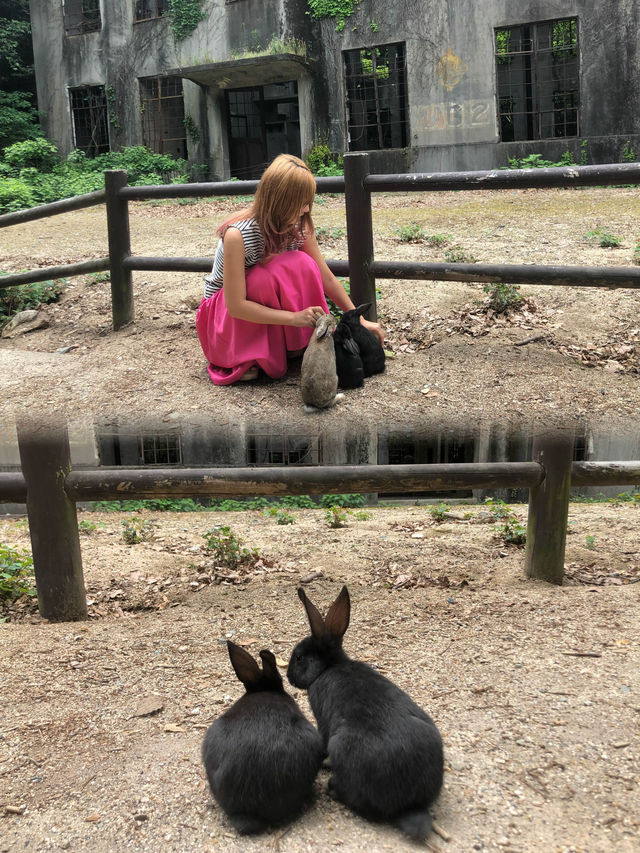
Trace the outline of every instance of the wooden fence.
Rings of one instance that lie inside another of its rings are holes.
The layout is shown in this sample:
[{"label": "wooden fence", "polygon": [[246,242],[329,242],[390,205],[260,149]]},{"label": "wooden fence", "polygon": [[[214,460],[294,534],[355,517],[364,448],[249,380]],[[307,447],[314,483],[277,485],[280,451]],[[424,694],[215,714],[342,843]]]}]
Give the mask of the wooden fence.
[{"label": "wooden fence", "polygon": [[[433,263],[378,261],[374,260],[371,194],[377,192],[435,192],[457,190],[504,190],[509,189],[629,185],[640,184],[640,163],[631,163],[522,170],[499,170],[476,172],[375,175],[369,173],[369,155],[363,152],[344,155],[344,177],[317,178],[318,193],[344,193],[347,225],[348,260],[331,260],[327,262],[335,274],[349,277],[352,298],[355,304],[370,302],[369,319],[377,319],[375,280],[381,278],[516,283],[560,286],[640,288],[640,267],[618,267]],[[106,202],[109,257],[0,276],[0,289],[25,283],[110,270],[113,327],[117,330],[134,319],[132,270],[206,272],[212,268],[213,257],[144,257],[131,254],[129,202],[134,200],[249,195],[255,192],[257,181],[239,181],[136,187],[128,186],[126,172],[113,170],[105,173],[105,190],[0,216],[0,228]]]},{"label": "wooden fence", "polygon": [[640,482],[640,462],[572,462],[573,436],[566,432],[540,436],[534,439],[531,462],[293,467],[279,468],[214,468],[148,469],[99,468],[75,470],[71,466],[67,425],[53,424],[40,431],[17,427],[22,473],[0,473],[0,502],[26,502],[40,612],[50,620],[74,620],[87,618],[86,601],[76,509],[77,501],[188,497],[213,498],[262,495],[273,497],[300,494],[390,491],[398,492],[484,488],[528,488],[530,492],[524,565],[527,576],[558,584],[562,584],[570,486],[634,485]]}]

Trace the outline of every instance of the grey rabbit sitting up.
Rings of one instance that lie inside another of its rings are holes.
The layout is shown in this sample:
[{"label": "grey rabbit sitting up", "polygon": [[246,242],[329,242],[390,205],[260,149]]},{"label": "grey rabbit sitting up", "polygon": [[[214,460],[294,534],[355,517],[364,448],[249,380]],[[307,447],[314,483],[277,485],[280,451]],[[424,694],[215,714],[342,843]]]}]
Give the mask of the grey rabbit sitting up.
[{"label": "grey rabbit sitting up", "polygon": [[247,693],[209,727],[202,746],[202,758],[213,795],[240,834],[257,833],[290,821],[297,817],[311,798],[315,779],[323,758],[323,745],[318,732],[304,716],[293,698],[285,692],[273,653],[266,650],[259,652],[263,665],[262,671],[251,654],[229,640],[227,644],[231,662],[238,678],[245,686]]},{"label": "grey rabbit sitting up", "polygon": [[333,336],[336,325],[336,319],[330,314],[324,314],[317,319],[315,328],[304,354],[301,367],[301,393],[305,411],[310,412],[331,406],[345,395],[337,393],[338,381]]},{"label": "grey rabbit sitting up", "polygon": [[[384,350],[376,335],[361,324],[360,318],[370,307],[371,303],[366,303],[343,313],[338,326],[338,331],[343,325],[348,327],[352,338],[358,348],[363,367],[365,378],[384,371],[386,358]],[[338,340],[342,340],[341,335]]]},{"label": "grey rabbit sitting up", "polygon": [[368,819],[389,821],[415,840],[425,840],[431,830],[432,820],[428,809],[440,792],[443,779],[443,748],[440,734],[434,722],[406,693],[365,663],[350,659],[342,649],[342,640],[349,624],[350,604],[348,591],[345,585],[324,619],[300,587],[298,594],[305,607],[312,634],[296,646],[290,659],[287,675],[291,685],[306,689],[330,762],[332,773],[329,783],[329,794]]}]

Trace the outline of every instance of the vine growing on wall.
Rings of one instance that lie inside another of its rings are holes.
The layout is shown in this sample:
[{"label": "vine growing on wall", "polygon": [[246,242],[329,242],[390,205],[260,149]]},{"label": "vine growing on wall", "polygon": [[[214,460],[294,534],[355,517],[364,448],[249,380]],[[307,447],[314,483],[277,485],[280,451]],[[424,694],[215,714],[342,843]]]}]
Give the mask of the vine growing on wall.
[{"label": "vine growing on wall", "polygon": [[360,0],[307,0],[307,4],[311,11],[312,16],[316,19],[333,18],[336,22],[336,31],[341,33],[344,29],[346,19],[352,15]]},{"label": "vine growing on wall", "polygon": [[180,41],[184,39],[194,31],[200,21],[205,17],[201,7],[204,0],[170,0],[169,8],[167,13],[175,40]]},{"label": "vine growing on wall", "polygon": [[116,133],[120,132],[121,128],[117,112],[115,90],[113,86],[108,86],[106,90],[106,96],[108,108],[108,119],[109,123]]},{"label": "vine growing on wall", "polygon": [[188,136],[194,144],[199,143],[201,136],[200,131],[194,120],[192,116],[188,114],[185,114],[183,122]]}]

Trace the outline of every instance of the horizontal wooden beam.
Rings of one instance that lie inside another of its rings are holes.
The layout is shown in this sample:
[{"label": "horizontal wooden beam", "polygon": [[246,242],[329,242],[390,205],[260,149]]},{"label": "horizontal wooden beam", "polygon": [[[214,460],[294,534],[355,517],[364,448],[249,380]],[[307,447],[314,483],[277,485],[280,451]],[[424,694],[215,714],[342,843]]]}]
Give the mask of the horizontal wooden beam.
[{"label": "horizontal wooden beam", "polygon": [[22,223],[100,204],[105,203],[105,190],[98,190],[94,192],[56,201],[30,208],[0,215],[0,228]]},{"label": "horizontal wooden beam", "polygon": [[601,462],[572,462],[571,485],[575,487],[580,486],[605,486],[640,485],[640,461],[621,462],[617,461]]}]

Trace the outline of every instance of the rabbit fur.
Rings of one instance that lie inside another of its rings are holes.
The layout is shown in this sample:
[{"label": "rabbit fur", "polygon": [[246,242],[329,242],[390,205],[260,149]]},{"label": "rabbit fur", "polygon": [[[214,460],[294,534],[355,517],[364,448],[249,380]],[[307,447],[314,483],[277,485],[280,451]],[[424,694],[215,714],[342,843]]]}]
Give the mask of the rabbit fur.
[{"label": "rabbit fur", "polygon": [[301,393],[305,411],[309,412],[330,407],[345,395],[337,393],[338,383],[333,335],[336,325],[336,319],[330,314],[323,314],[317,319],[314,332],[304,353],[301,368]]},{"label": "rabbit fur", "polygon": [[334,333],[334,343],[338,386],[344,389],[363,387],[364,382],[364,370],[359,348],[347,324],[339,322]]},{"label": "rabbit fur", "polygon": [[242,834],[262,832],[269,827],[281,825],[297,817],[311,798],[315,779],[321,764],[324,752],[320,735],[302,713],[294,699],[286,692],[273,653],[267,650],[260,651],[263,670],[248,652],[229,640],[227,644],[231,662],[238,678],[245,686],[247,692],[209,727],[203,742],[201,754],[212,793],[237,831]]},{"label": "rabbit fur", "polygon": [[312,633],[294,648],[286,675],[293,686],[306,689],[332,769],[328,793],[367,819],[389,821],[415,840],[425,840],[431,830],[432,820],[428,808],[439,794],[443,779],[443,748],[440,734],[434,722],[406,693],[365,663],[350,659],[342,649],[342,640],[349,623],[350,605],[348,590],[345,585],[324,619],[301,588],[298,594],[305,607]]},{"label": "rabbit fur", "polygon": [[375,334],[361,324],[360,318],[370,307],[371,303],[367,303],[345,312],[338,323],[338,330],[341,325],[347,326],[355,343],[357,344],[362,361],[365,378],[385,370],[385,355],[383,347]]}]

